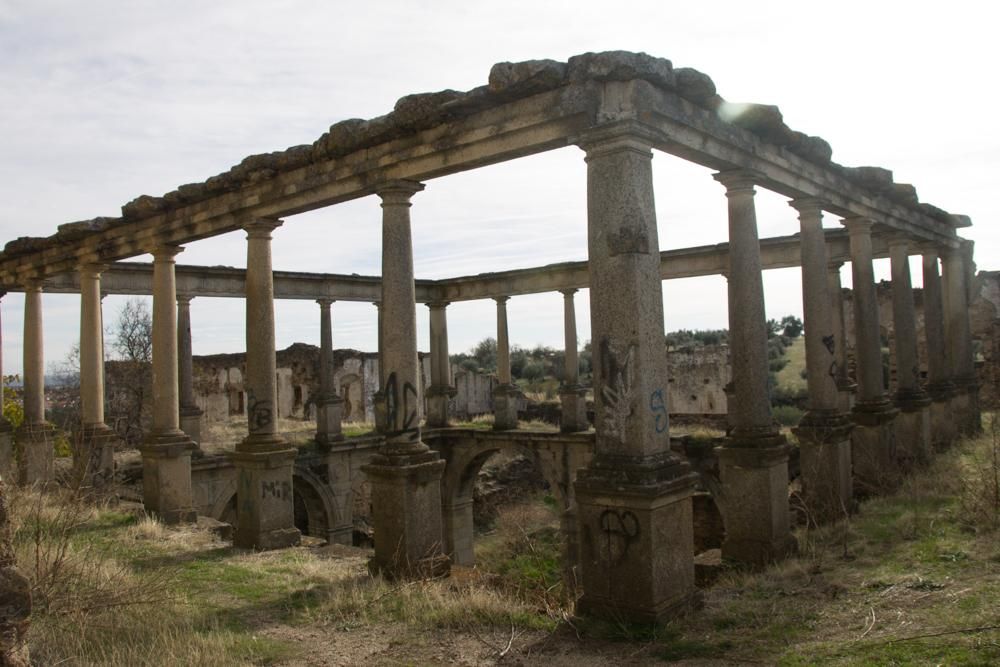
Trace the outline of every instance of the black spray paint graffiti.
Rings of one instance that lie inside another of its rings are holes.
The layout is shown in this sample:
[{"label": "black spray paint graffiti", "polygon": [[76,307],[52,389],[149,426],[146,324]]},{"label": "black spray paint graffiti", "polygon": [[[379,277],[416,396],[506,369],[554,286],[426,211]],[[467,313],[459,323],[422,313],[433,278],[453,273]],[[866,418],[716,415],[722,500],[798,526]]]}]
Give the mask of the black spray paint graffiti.
[{"label": "black spray paint graffiti", "polygon": [[278,481],[266,482],[266,481],[261,484],[262,493],[260,498],[264,499],[271,497],[281,500],[287,500],[291,495],[291,484],[286,481]]},{"label": "black spray paint graffiti", "polygon": [[414,386],[408,382],[403,385],[401,398],[395,371],[387,378],[385,392],[387,423],[392,436],[405,435],[412,441],[419,440],[419,416],[417,392]]},{"label": "black spray paint graffiti", "polygon": [[248,406],[248,416],[249,430],[252,432],[259,432],[264,430],[273,424],[273,408],[270,401],[266,400],[258,400],[252,390],[248,389],[246,393]]},{"label": "black spray paint graffiti", "polygon": [[[821,340],[823,344],[830,354],[834,356],[836,347],[834,334],[824,336]],[[839,366],[837,361],[835,358],[831,363],[827,374],[832,378],[836,379],[839,374]]]},{"label": "black spray paint graffiti", "polygon": [[663,388],[652,391],[650,401],[650,408],[655,418],[655,429],[657,433],[662,433],[666,431],[668,427],[668,412],[665,404]]},{"label": "black spray paint graffiti", "polygon": [[637,540],[640,530],[638,519],[634,513],[628,510],[617,510],[608,508],[599,515],[599,525],[604,537],[599,547],[599,555],[602,560],[614,564],[622,561],[627,555],[630,545]]}]

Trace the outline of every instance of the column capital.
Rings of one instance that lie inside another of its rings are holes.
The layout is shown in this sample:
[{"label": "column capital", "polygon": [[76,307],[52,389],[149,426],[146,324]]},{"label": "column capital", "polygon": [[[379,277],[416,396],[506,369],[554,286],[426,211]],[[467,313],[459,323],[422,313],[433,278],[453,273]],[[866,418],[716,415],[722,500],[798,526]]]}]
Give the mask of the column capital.
[{"label": "column capital", "polygon": [[788,205],[799,212],[800,216],[812,214],[821,216],[827,204],[825,200],[815,197],[803,197],[790,200]]},{"label": "column capital", "polygon": [[746,194],[753,195],[755,192],[754,187],[756,183],[762,179],[762,175],[758,172],[747,169],[735,169],[713,173],[713,178],[726,187],[727,192],[727,196],[739,194]]},{"label": "column capital", "polygon": [[195,298],[193,295],[188,294],[184,294],[178,293],[176,296],[176,300],[179,305],[189,305],[191,301]]},{"label": "column capital", "polygon": [[830,261],[827,265],[827,269],[829,273],[835,273],[839,274],[840,270],[844,265],[844,261]]},{"label": "column capital", "polygon": [[886,238],[887,245],[890,249],[902,247],[907,249],[914,244],[914,241],[905,235],[894,234]]},{"label": "column capital", "polygon": [[101,274],[109,268],[109,265],[105,263],[87,261],[83,261],[77,265],[77,271],[82,275],[87,275],[92,278],[99,278]]},{"label": "column capital", "polygon": [[42,291],[45,282],[43,278],[39,277],[26,277],[21,280],[21,285],[25,292],[32,291]]},{"label": "column capital", "polygon": [[171,244],[161,244],[154,247],[148,252],[154,256],[154,262],[163,262],[167,261],[172,262],[177,255],[185,250],[182,246]]},{"label": "column capital", "polygon": [[847,228],[850,236],[861,235],[866,235],[870,236],[874,223],[871,219],[859,216],[843,218],[842,224]]},{"label": "column capital", "polygon": [[563,294],[565,298],[572,298],[574,294],[575,294],[580,290],[577,288],[568,288],[564,289],[557,290]]},{"label": "column capital", "polygon": [[626,151],[652,159],[653,134],[643,126],[633,121],[625,121],[585,133],[576,143],[586,154],[585,160],[589,161],[596,157]]},{"label": "column capital", "polygon": [[941,247],[936,243],[927,241],[917,244],[917,248],[925,258],[929,258],[938,259],[941,254]]},{"label": "column capital", "polygon": [[496,302],[498,306],[505,305],[507,301],[511,298],[508,296],[496,296],[491,298]]},{"label": "column capital", "polygon": [[425,189],[425,184],[416,181],[401,179],[396,179],[383,182],[375,186],[374,192],[382,199],[382,206],[391,205],[402,205],[409,206],[411,197],[415,194]]},{"label": "column capital", "polygon": [[337,302],[335,299],[327,297],[322,297],[317,299],[316,298],[316,303],[324,310],[329,309],[333,303]]},{"label": "column capital", "polygon": [[381,310],[382,305],[381,301],[373,301],[372,304],[376,309]]},{"label": "column capital", "polygon": [[282,220],[274,218],[259,218],[247,223],[243,225],[243,229],[247,232],[247,239],[271,239],[271,232],[283,224]]},{"label": "column capital", "polygon": [[425,304],[428,308],[432,310],[437,309],[443,309],[450,305],[451,302],[440,300],[433,301],[429,301]]}]

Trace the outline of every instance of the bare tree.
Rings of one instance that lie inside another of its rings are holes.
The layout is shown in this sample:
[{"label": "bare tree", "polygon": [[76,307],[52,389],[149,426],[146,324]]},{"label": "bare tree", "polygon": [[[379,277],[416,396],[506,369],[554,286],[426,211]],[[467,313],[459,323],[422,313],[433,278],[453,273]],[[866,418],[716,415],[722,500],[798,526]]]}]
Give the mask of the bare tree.
[{"label": "bare tree", "polygon": [[114,421],[114,428],[125,442],[134,445],[141,443],[144,438],[151,416],[152,378],[152,318],[146,302],[136,297],[124,303],[118,312],[117,318],[106,333],[115,357],[106,363],[105,368],[108,411]]}]

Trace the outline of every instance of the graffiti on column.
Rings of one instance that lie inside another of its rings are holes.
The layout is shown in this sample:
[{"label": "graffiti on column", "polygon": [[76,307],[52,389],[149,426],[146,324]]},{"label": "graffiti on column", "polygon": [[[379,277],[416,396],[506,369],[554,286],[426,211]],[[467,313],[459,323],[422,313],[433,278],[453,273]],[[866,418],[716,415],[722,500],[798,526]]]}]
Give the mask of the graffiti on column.
[{"label": "graffiti on column", "polygon": [[390,429],[389,435],[396,436],[405,435],[412,441],[419,440],[419,414],[416,388],[409,382],[404,383],[400,393],[396,372],[391,372],[387,378],[385,392],[387,423]]},{"label": "graffiti on column", "polygon": [[[830,335],[823,336],[821,340],[824,346],[832,357],[835,353],[836,346],[835,343],[835,338],[833,334],[828,334]],[[832,378],[836,379],[839,375],[839,365],[835,358],[831,363],[828,370],[828,375]]]},{"label": "graffiti on column", "polygon": [[601,342],[601,355],[602,373],[606,385],[600,390],[603,401],[605,435],[624,442],[626,425],[633,412],[632,401],[633,397],[634,345],[627,346],[624,351],[606,338]]},{"label": "graffiti on column", "polygon": [[273,406],[269,400],[258,400],[255,395],[253,389],[247,389],[248,417],[249,426],[250,430],[255,432],[263,430],[268,427],[273,423]]},{"label": "graffiti on column", "polygon": [[638,539],[640,532],[639,520],[634,513],[628,510],[609,509],[604,510],[599,516],[599,527],[604,536],[599,547],[599,555],[602,560],[612,564],[621,562],[627,555],[630,545]]},{"label": "graffiti on column", "polygon": [[260,496],[264,499],[271,497],[282,500],[288,499],[291,494],[291,484],[286,481],[263,481],[261,484],[262,495]]},{"label": "graffiti on column", "polygon": [[652,392],[650,400],[650,408],[655,418],[655,427],[656,433],[662,433],[666,431],[668,427],[668,413],[664,398],[664,393],[662,388],[658,388]]}]

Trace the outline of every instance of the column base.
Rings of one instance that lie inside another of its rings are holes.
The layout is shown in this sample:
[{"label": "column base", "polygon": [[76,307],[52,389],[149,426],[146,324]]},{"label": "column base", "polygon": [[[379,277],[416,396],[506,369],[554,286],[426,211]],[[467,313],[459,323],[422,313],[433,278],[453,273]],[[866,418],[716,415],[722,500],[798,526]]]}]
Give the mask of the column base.
[{"label": "column base", "polygon": [[579,549],[579,580],[583,593],[577,604],[577,612],[619,622],[660,623],[699,605],[700,598],[695,587],[692,499],[697,476],[690,473],[687,464],[670,457],[659,457],[636,463],[633,468],[646,470],[646,484],[622,482],[635,477],[634,470],[615,471],[608,468],[589,468],[581,470],[575,485]]},{"label": "column base", "polygon": [[933,401],[930,406],[931,428],[931,437],[934,448],[940,451],[948,449],[958,436],[958,428],[951,410],[951,398],[955,389],[951,382],[928,385],[927,391]]},{"label": "column base", "polygon": [[14,434],[12,425],[4,418],[0,417],[0,480],[9,483],[16,481],[18,476],[17,467],[17,463],[15,455]]},{"label": "column base", "polygon": [[575,385],[564,385],[560,390],[561,412],[560,431],[566,433],[586,431],[591,427],[587,418],[586,389]]},{"label": "column base", "polygon": [[201,424],[203,413],[201,409],[196,406],[184,406],[182,405],[180,409],[180,427],[188,436],[195,443],[196,447],[200,447],[201,437]]},{"label": "column base", "polygon": [[15,433],[15,442],[19,454],[18,465],[18,477],[20,485],[47,484],[54,480],[54,445],[57,432],[54,426],[46,422],[30,424],[24,423]]},{"label": "column base", "polygon": [[316,404],[317,414],[317,432],[315,438],[317,445],[322,449],[327,449],[334,444],[345,440],[342,431],[342,418],[344,399],[334,396],[320,399]]},{"label": "column base", "polygon": [[[236,523],[233,542],[236,547],[259,550],[278,549],[298,545],[302,536],[294,524],[294,502],[292,476],[297,450],[286,448],[283,438],[272,436],[249,436],[234,452],[227,454],[237,470]],[[264,440],[272,443],[271,449],[261,450]],[[244,450],[249,440],[254,449]]]},{"label": "column base", "polygon": [[82,425],[74,435],[75,446],[73,472],[75,481],[81,487],[103,487],[113,483],[115,466],[114,457],[114,448],[121,440],[116,432],[103,423]]},{"label": "column base", "polygon": [[722,548],[723,558],[758,567],[768,565],[795,551],[796,544],[791,535],[788,493],[788,456],[791,448],[780,434],[752,439],[727,437],[727,444],[714,450],[718,454],[722,497],[717,499],[724,519],[726,535]]},{"label": "column base", "polygon": [[443,428],[449,426],[449,402],[451,398],[457,394],[457,388],[450,386],[432,385],[425,391],[427,412],[426,417],[426,423],[429,428]]},{"label": "column base", "polygon": [[444,555],[442,537],[441,478],[446,464],[436,452],[428,450],[422,453],[402,457],[376,456],[362,468],[371,484],[372,516],[375,532],[375,553],[369,564],[369,570],[391,579],[416,578],[446,576],[450,568],[448,557]]},{"label": "column base", "polygon": [[896,457],[903,469],[908,469],[929,463],[932,454],[931,413],[932,402],[929,396],[923,395],[918,397],[897,397],[896,404],[900,411],[895,421]]},{"label": "column base", "polygon": [[809,411],[793,431],[799,442],[803,497],[810,523],[818,525],[844,518],[854,509],[850,434],[855,425],[847,415],[838,411]]},{"label": "column base", "polygon": [[901,477],[897,461],[895,429],[894,422],[899,412],[888,400],[869,403],[858,403],[850,416],[856,424],[851,436],[856,495],[866,497],[890,491],[898,485]]},{"label": "column base", "polygon": [[453,564],[468,567],[475,565],[474,544],[473,503],[472,498],[462,498],[451,503],[443,505],[443,532],[446,552]]},{"label": "column base", "polygon": [[492,394],[493,398],[495,420],[493,430],[510,430],[518,428],[518,416],[517,409],[521,393],[518,387],[512,384],[495,386]]},{"label": "column base", "polygon": [[151,433],[140,449],[143,463],[143,499],[146,510],[156,515],[166,524],[191,523],[197,521],[197,512],[193,505],[190,458],[195,446],[187,434],[179,430]]}]

